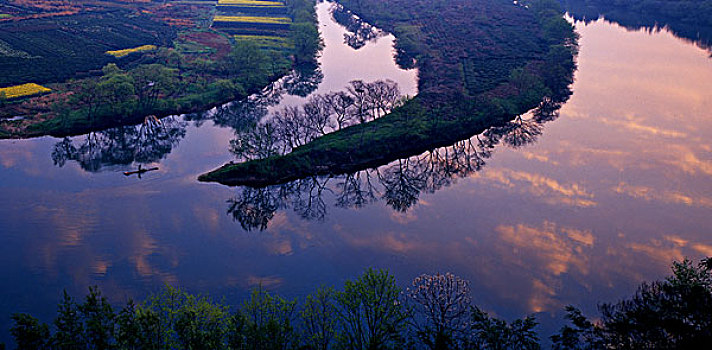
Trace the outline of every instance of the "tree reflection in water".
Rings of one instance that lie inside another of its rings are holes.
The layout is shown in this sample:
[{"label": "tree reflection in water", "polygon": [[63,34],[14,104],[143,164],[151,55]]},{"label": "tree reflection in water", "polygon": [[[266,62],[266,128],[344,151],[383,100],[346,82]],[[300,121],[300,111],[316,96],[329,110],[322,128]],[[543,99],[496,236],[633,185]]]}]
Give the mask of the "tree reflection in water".
[{"label": "tree reflection in water", "polygon": [[385,33],[377,28],[369,24],[336,2],[330,10],[333,20],[343,26],[348,31],[344,35],[344,42],[349,46],[356,50],[360,49],[370,42],[374,42],[379,38],[385,36]]},{"label": "tree reflection in water", "polygon": [[673,14],[648,6],[652,1],[641,5],[634,1],[619,3],[605,0],[564,0],[563,4],[567,12],[575,21],[587,24],[594,22],[602,18],[609,22],[616,23],[628,30],[633,31],[643,30],[649,33],[655,33],[666,30],[678,38],[696,45],[700,48],[709,52],[712,58],[712,24],[700,13],[686,9],[684,5],[696,5],[695,1],[684,2],[678,2],[678,13]]},{"label": "tree reflection in water", "polygon": [[263,188],[239,187],[235,196],[229,202],[227,213],[247,231],[256,230],[265,230],[276,212],[290,207],[305,220],[323,220],[327,214],[325,195],[331,196],[336,207],[347,208],[357,208],[381,200],[396,211],[405,212],[418,203],[421,193],[432,193],[482,169],[498,143],[517,148],[534,143],[542,133],[544,123],[555,120],[562,103],[546,100],[535,110],[525,116],[520,116],[503,125],[493,127],[481,134],[429,152],[396,161],[374,169],[366,169],[355,173],[332,176],[306,178],[279,185],[268,186]]},{"label": "tree reflection in water", "polygon": [[301,96],[312,93],[323,79],[323,74],[317,65],[296,70],[269,86],[258,94],[254,94],[243,100],[229,103],[202,113],[187,114],[183,117],[175,116],[167,117],[160,120],[153,116],[145,118],[143,123],[136,125],[119,127],[91,133],[77,138],[66,137],[54,145],[51,156],[55,165],[62,167],[69,161],[76,161],[84,171],[98,172],[107,167],[118,165],[129,165],[133,163],[146,164],[159,161],[166,157],[179,142],[185,137],[188,121],[193,121],[197,127],[210,120],[217,126],[233,128],[237,132],[254,129],[258,122],[268,115],[269,107],[279,104],[284,94]]},{"label": "tree reflection in water", "polygon": [[198,127],[207,121],[212,121],[216,126],[233,128],[237,132],[252,130],[258,122],[268,115],[269,108],[278,105],[285,95],[290,95],[303,97],[307,96],[316,90],[324,77],[320,66],[306,66],[294,70],[288,75],[271,84],[259,93],[254,94],[243,100],[231,102],[202,113],[186,115],[186,120],[194,121]]},{"label": "tree reflection in water", "polygon": [[134,162],[145,164],[162,160],[185,136],[187,123],[175,117],[170,117],[160,120],[154,117],[147,117],[143,123],[136,125],[113,128],[102,131],[90,133],[81,138],[73,139],[66,137],[55,145],[51,155],[55,165],[61,167],[65,165],[67,161],[76,161],[83,170],[90,172],[97,172],[108,166],[117,165],[128,165]]}]

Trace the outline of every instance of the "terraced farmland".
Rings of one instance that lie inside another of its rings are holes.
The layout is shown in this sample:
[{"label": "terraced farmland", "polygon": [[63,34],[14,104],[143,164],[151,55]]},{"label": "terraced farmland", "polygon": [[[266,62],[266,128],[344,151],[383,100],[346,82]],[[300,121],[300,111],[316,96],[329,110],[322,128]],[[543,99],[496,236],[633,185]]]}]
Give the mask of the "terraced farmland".
[{"label": "terraced farmland", "polygon": [[274,50],[285,50],[290,48],[291,44],[287,38],[292,20],[288,15],[289,11],[284,2],[268,0],[219,0],[217,6],[217,13],[213,21],[212,27],[231,35],[237,40],[249,40],[255,42],[261,47]]}]

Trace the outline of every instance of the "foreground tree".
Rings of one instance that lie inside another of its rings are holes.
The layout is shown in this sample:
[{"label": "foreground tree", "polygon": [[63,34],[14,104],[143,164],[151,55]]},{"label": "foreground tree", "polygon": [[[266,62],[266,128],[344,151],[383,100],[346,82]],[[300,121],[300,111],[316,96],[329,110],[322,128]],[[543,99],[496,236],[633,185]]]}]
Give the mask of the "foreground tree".
[{"label": "foreground tree", "polygon": [[354,281],[347,281],[344,286],[344,291],[338,293],[336,297],[340,310],[340,321],[343,332],[340,339],[340,348],[357,350],[366,349],[370,350],[381,349],[401,349],[404,342],[403,333],[407,325],[408,312],[401,304],[399,298],[401,290],[395,285],[395,278],[385,270],[368,269],[363,275]]},{"label": "foreground tree", "polygon": [[[47,325],[42,323],[37,319],[27,314],[15,314],[11,317],[15,324],[11,329],[11,333],[15,339],[16,342],[19,349],[36,350],[47,348],[48,344],[48,341],[50,333]],[[4,349],[4,345],[0,343],[0,349]]]},{"label": "foreground tree", "polygon": [[662,281],[641,284],[633,297],[616,303],[599,305],[601,319],[597,322],[590,321],[577,309],[571,306],[567,308],[568,318],[573,325],[563,327],[560,333],[552,337],[555,349],[586,349],[603,348],[626,349],[699,349],[707,347],[712,343],[712,267],[708,258],[695,266],[691,261],[675,262],[672,267],[673,275]]},{"label": "foreground tree", "polygon": [[461,346],[461,340],[467,329],[469,321],[470,295],[469,282],[450,273],[442,274],[432,275],[422,275],[413,280],[411,287],[407,289],[406,294],[410,302],[414,307],[415,315],[412,321],[417,338],[430,349],[451,349]]}]

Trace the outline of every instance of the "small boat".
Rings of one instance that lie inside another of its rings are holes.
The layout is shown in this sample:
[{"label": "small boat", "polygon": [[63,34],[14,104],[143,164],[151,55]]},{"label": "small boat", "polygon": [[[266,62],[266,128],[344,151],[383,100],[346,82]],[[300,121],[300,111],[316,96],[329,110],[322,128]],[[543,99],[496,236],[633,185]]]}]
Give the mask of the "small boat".
[{"label": "small boat", "polygon": [[143,169],[141,164],[140,166],[139,164],[138,170],[134,171],[127,171],[122,173],[126,176],[137,174],[139,178],[140,178],[142,174],[151,171],[155,171],[160,169],[157,167]]}]

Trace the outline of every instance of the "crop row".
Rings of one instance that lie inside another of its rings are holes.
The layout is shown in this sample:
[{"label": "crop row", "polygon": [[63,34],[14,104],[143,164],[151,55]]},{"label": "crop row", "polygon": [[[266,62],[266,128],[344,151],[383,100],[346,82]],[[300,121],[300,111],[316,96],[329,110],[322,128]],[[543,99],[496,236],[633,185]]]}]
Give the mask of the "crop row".
[{"label": "crop row", "polygon": [[217,8],[219,15],[223,15],[227,16],[236,15],[259,16],[280,16],[285,17],[288,13],[288,9],[284,6],[222,6],[218,5]]},{"label": "crop row", "polygon": [[218,15],[214,17],[214,22],[224,22],[239,23],[262,24],[291,24],[291,19],[287,17],[274,17],[252,16],[234,16]]},{"label": "crop row", "polygon": [[7,99],[11,99],[28,96],[44,93],[51,91],[51,89],[45,87],[34,83],[25,83],[27,84],[18,85],[2,88],[0,88],[0,97],[3,97]]},{"label": "crop row", "polygon": [[218,0],[218,6],[284,6],[284,3],[277,1],[273,1],[263,0],[265,1],[257,0]]},{"label": "crop row", "polygon": [[128,56],[130,54],[138,52],[144,52],[156,50],[158,48],[154,45],[143,45],[141,46],[127,49],[111,51],[107,51],[106,53],[113,56],[117,58],[120,58]]},{"label": "crop row", "polygon": [[284,50],[288,49],[293,46],[288,39],[284,37],[271,35],[256,35],[242,34],[233,35],[236,40],[240,40],[251,41],[255,43],[260,47],[268,49],[277,50]]}]

